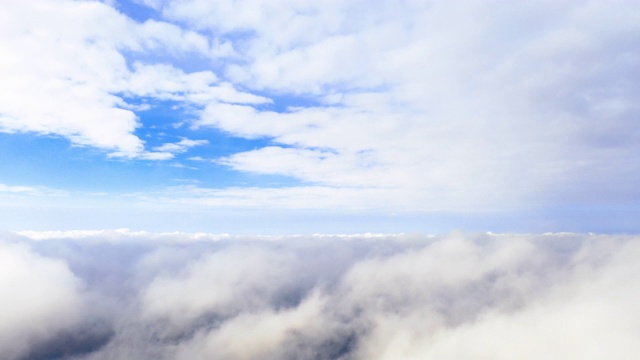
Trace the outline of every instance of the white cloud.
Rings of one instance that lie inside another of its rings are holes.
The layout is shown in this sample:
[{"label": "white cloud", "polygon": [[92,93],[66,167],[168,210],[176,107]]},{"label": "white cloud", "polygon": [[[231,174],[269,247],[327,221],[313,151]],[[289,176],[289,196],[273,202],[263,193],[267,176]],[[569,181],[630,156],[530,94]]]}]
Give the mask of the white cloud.
[{"label": "white cloud", "polygon": [[168,319],[179,328],[189,325],[195,320],[207,313],[222,317],[228,317],[243,311],[264,308],[281,289],[277,279],[284,279],[288,264],[291,260],[278,254],[248,247],[241,247],[236,249],[207,255],[192,263],[179,276],[157,277],[144,292],[142,298],[144,315]]},{"label": "white cloud", "polygon": [[[495,288],[480,290],[507,295],[471,321],[458,326],[454,324],[436,324],[436,331],[428,331],[428,324],[434,321],[429,311],[416,317],[415,307],[411,314],[412,320],[405,314],[379,318],[374,333],[361,356],[384,359],[403,358],[414,358],[439,359],[488,357],[498,359],[518,358],[529,359],[538,359],[542,357],[560,357],[568,359],[596,359],[609,356],[625,357],[639,349],[623,329],[632,329],[640,314],[627,302],[638,294],[639,283],[630,276],[636,267],[631,261],[619,259],[638,252],[638,242],[627,243],[618,245],[610,262],[595,264],[577,255],[570,266],[577,266],[575,270],[563,274],[556,269],[548,270],[552,274],[536,273],[526,273],[539,266],[524,265],[516,258],[504,257],[523,269],[500,281],[495,281],[494,286],[515,286],[516,294],[522,296],[521,303],[510,309],[498,309],[496,305],[510,301],[509,294],[515,289]],[[532,292],[528,287],[535,285],[535,276],[559,276],[560,280],[553,281],[548,287]],[[525,255],[539,255],[534,252],[524,254],[525,263],[534,264],[542,259]],[[454,305],[459,299],[462,303],[461,313],[474,302],[455,297]],[[399,324],[410,325],[401,331],[396,331]],[[479,275],[468,272],[466,276],[483,277],[481,269]],[[463,264],[471,270],[480,270],[473,265]],[[453,271],[455,264],[449,264],[447,273]],[[412,289],[410,283],[405,283],[404,289]],[[584,252],[591,252],[587,243]],[[606,242],[603,238],[595,240]]]},{"label": "white cloud", "polygon": [[[127,71],[124,59],[116,50],[116,45],[124,46],[117,37],[129,25],[126,19],[102,4],[89,2],[61,2],[57,4],[40,1],[30,4],[13,4],[4,11],[1,47],[4,53],[13,55],[4,58],[0,67],[4,81],[0,89],[2,100],[0,104],[1,124],[4,131],[28,131],[46,134],[53,133],[68,137],[76,144],[89,145],[131,153],[136,153],[142,150],[142,142],[132,134],[137,125],[134,113],[117,107],[121,100],[108,93],[116,89],[118,77]],[[68,21],[78,17],[81,21]],[[102,24],[97,29],[94,24]],[[47,54],[45,62],[42,54]]]},{"label": "white cloud", "polygon": [[22,196],[26,198],[32,196],[52,197],[56,197],[67,196],[68,194],[65,190],[55,189],[39,186],[11,185],[9,185],[0,183],[0,196],[6,196],[11,197]]},{"label": "white cloud", "polygon": [[160,146],[154,148],[155,151],[161,152],[178,153],[182,153],[188,151],[189,148],[202,145],[208,144],[208,140],[193,140],[185,138],[176,143],[166,143]]},{"label": "white cloud", "polygon": [[[18,346],[15,329],[30,335],[46,326],[52,338],[65,331],[71,344],[80,336],[81,323],[91,316],[108,317],[112,335],[95,344],[81,359],[128,358],[191,359],[221,357],[232,359],[332,358],[359,359],[432,359],[485,358],[498,359],[556,357],[569,359],[632,358],[638,351],[640,313],[635,305],[640,298],[637,258],[640,253],[640,242],[636,236],[584,235],[567,233],[536,235],[493,234],[433,236],[411,235],[330,235],[266,237],[176,233],[154,233],[121,230],[88,232],[20,233],[37,241],[18,238],[0,247],[6,272],[15,284],[1,289],[14,289],[0,314],[11,331],[0,332],[0,346]],[[95,313],[74,313],[73,301],[87,301]],[[26,314],[45,314],[33,321],[7,321]],[[77,286],[81,280],[95,297],[81,297]],[[81,348],[70,346],[68,354],[77,354]],[[42,310],[20,312],[30,306]],[[14,301],[20,294],[28,301]],[[46,289],[48,296],[35,296]]]},{"label": "white cloud", "polygon": [[[427,198],[434,208],[446,208],[451,198],[466,209],[497,205],[527,208],[558,202],[620,201],[639,195],[626,179],[640,179],[640,173],[624,159],[636,157],[639,130],[634,120],[639,110],[635,104],[636,84],[627,80],[636,75],[638,43],[627,36],[637,30],[638,18],[625,2],[502,4],[497,12],[492,4],[470,4],[462,9],[453,4],[377,2],[375,7],[361,2],[324,2],[316,4],[252,1],[215,3],[194,0],[157,4],[168,19],[180,19],[199,29],[221,34],[235,43],[247,62],[228,66],[225,75],[249,88],[303,96],[320,101],[321,106],[293,108],[282,114],[249,106],[214,103],[205,106],[197,125],[217,127],[237,136],[252,138],[268,137],[285,149],[270,147],[233,155],[221,160],[233,169],[292,176],[312,184],[328,184],[345,188],[385,186],[401,190],[399,196]],[[244,31],[249,35],[238,38],[232,34]]]},{"label": "white cloud", "polygon": [[[580,204],[601,205],[628,203],[639,196],[640,169],[632,162],[640,152],[637,95],[638,53],[638,20],[636,6],[623,1],[519,4],[474,3],[461,8],[457,4],[380,1],[373,5],[357,1],[326,1],[315,3],[280,1],[138,1],[158,10],[162,19],[137,23],[103,3],[38,0],[31,5],[11,4],[1,16],[0,51],[7,55],[0,59],[0,131],[62,135],[77,145],[94,146],[108,151],[111,157],[165,160],[186,149],[179,142],[149,147],[135,132],[142,125],[136,115],[155,100],[172,101],[188,115],[178,123],[194,131],[211,126],[231,136],[267,140],[267,146],[214,159],[233,170],[291,177],[303,183],[287,189],[228,188],[199,191],[206,196],[199,203],[230,204],[256,203],[288,207],[313,206],[315,199],[320,207],[347,204],[352,208],[379,208],[381,203],[397,209],[479,211],[486,209],[529,209]],[[335,200],[321,199],[331,192]]]},{"label": "white cloud", "polygon": [[78,326],[82,320],[84,301],[81,291],[81,283],[62,260],[44,257],[36,254],[23,245],[1,242],[0,247],[0,314],[0,349],[5,359],[21,359],[40,343],[54,338],[60,333]]},{"label": "white cloud", "polygon": [[146,97],[200,104],[214,99],[252,103],[266,102],[264,98],[236,91],[229,83],[212,84],[218,81],[216,75],[210,71],[187,73],[170,65],[145,64],[138,61],[130,70],[125,52],[134,59],[137,54],[147,54],[153,58],[193,54],[205,58],[210,55],[209,40],[204,36],[168,23],[150,20],[139,24],[105,4],[97,2],[57,1],[39,0],[28,4],[17,3],[6,6],[1,19],[3,24],[0,30],[0,50],[5,55],[0,62],[0,74],[3,80],[0,90],[0,131],[61,135],[77,145],[97,147],[109,151],[111,156],[154,160],[171,158],[169,153],[151,153],[145,150],[145,143],[133,133],[141,125],[133,109],[140,109],[126,103],[122,96]]},{"label": "white cloud", "polygon": [[301,332],[318,331],[318,336],[328,336],[331,329],[321,329],[324,324],[317,322],[322,315],[323,308],[325,304],[324,300],[317,295],[311,295],[296,308],[277,311],[272,310],[243,313],[226,322],[218,329],[208,332],[200,332],[189,341],[179,346],[177,350],[176,359],[207,359],[213,357],[222,357],[232,359],[252,359],[268,357],[275,357],[282,353],[282,349],[286,347],[288,339],[292,333]]},{"label": "white cloud", "polygon": [[27,186],[11,186],[4,184],[0,184],[0,192],[17,193],[30,193],[35,192],[39,189],[33,187]]}]

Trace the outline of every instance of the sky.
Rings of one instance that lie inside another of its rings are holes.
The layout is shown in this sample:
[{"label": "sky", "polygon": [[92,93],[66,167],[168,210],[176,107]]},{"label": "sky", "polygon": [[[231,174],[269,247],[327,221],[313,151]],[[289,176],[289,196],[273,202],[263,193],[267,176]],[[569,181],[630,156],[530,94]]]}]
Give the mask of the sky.
[{"label": "sky", "polygon": [[453,230],[542,233],[548,231],[631,233],[640,231],[640,130],[638,96],[640,92],[640,5],[633,1],[303,1],[161,0],[101,1],[34,0],[2,2],[0,25],[0,230],[118,229],[259,234],[396,232],[446,233]]},{"label": "sky", "polygon": [[573,1],[279,0],[104,0],[0,0],[0,354],[6,360],[300,360],[633,359],[640,353],[640,186],[640,2],[616,0]]}]

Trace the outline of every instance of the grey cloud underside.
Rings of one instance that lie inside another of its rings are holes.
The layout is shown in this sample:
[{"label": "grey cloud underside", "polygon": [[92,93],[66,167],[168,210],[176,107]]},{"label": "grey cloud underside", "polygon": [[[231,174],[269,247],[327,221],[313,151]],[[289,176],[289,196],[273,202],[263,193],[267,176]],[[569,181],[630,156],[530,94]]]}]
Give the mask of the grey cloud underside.
[{"label": "grey cloud underside", "polygon": [[[640,351],[638,322],[640,315],[635,305],[640,298],[639,264],[640,244],[638,237],[563,234],[539,235],[452,234],[441,238],[416,235],[360,236],[256,237],[248,238],[208,235],[101,232],[76,236],[66,234],[36,241],[16,234],[4,234],[0,246],[2,274],[0,328],[0,351],[11,359],[373,359],[462,359],[466,358],[519,359],[559,358],[573,359],[626,358]],[[37,296],[38,288],[53,285],[48,296]]]}]

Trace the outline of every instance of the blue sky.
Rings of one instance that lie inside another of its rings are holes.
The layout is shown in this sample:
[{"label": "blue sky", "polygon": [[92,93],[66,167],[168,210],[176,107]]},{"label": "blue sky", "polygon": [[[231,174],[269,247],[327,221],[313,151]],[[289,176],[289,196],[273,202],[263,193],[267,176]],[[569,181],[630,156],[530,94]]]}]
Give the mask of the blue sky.
[{"label": "blue sky", "polygon": [[472,231],[541,232],[549,231],[638,232],[640,211],[640,132],[637,79],[640,74],[640,21],[638,4],[621,1],[525,2],[457,2],[334,1],[312,2],[270,1],[87,1],[37,0],[5,4],[0,19],[0,53],[0,230],[118,228],[245,233],[388,232],[442,233],[457,229]]}]

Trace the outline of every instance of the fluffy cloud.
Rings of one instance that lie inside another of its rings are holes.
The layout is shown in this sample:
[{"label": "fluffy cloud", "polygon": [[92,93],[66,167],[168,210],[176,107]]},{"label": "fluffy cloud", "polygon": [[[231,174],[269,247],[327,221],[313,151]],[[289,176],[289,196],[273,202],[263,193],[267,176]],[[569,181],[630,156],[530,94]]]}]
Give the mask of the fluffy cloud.
[{"label": "fluffy cloud", "polygon": [[[211,71],[187,73],[169,64],[162,64],[163,59],[188,55],[207,58],[213,50],[206,37],[171,24],[152,20],[138,23],[103,3],[91,1],[53,1],[39,0],[32,3],[7,5],[1,19],[3,24],[0,30],[0,49],[5,55],[0,62],[0,74],[4,80],[0,88],[0,132],[28,132],[63,136],[76,145],[97,147],[109,151],[111,156],[148,159],[165,159],[171,157],[163,153],[151,153],[146,150],[144,142],[134,133],[141,125],[134,110],[141,110],[134,100],[148,98],[180,101],[186,103],[200,103],[217,99],[250,103],[265,102],[264,98],[236,91],[229,83],[218,83],[218,77]],[[135,60],[146,57],[150,64]]]},{"label": "fluffy cloud", "polygon": [[158,277],[149,285],[143,296],[143,308],[147,316],[166,318],[177,325],[189,324],[204,314],[210,314],[224,318],[240,312],[262,307],[271,302],[271,297],[280,290],[276,280],[286,278],[287,261],[276,254],[259,249],[241,248],[208,255],[189,265],[182,276]]},{"label": "fluffy cloud", "polygon": [[[42,256],[32,251],[24,244],[8,243],[3,240],[0,244],[0,286],[2,294],[0,298],[0,350],[6,359],[42,359],[48,356],[72,355],[76,352],[82,352],[88,347],[103,340],[93,336],[92,329],[88,329],[83,317],[94,318],[85,311],[86,300],[82,290],[81,280],[73,274],[64,260]],[[75,330],[82,328],[86,331],[83,336]],[[67,344],[63,342],[70,339]]]},{"label": "fluffy cloud", "polygon": [[[267,141],[257,149],[235,153],[213,160],[236,171],[285,176],[300,180],[306,194],[319,187],[336,189],[335,194],[346,194],[334,202],[364,208],[388,198],[413,210],[434,210],[525,209],[581,204],[604,205],[624,203],[639,197],[640,170],[627,160],[639,156],[637,85],[639,43],[634,36],[640,23],[634,5],[624,1],[541,2],[534,4],[474,3],[463,7],[449,3],[377,1],[375,6],[361,1],[327,1],[305,4],[289,1],[136,1],[152,8],[157,19],[138,23],[105,3],[39,0],[30,5],[9,5],[1,18],[0,49],[5,56],[0,61],[0,131],[61,135],[77,145],[99,147],[116,157],[163,160],[187,148],[174,144],[148,146],[135,133],[143,125],[137,115],[155,101],[170,101],[186,115],[179,121],[195,132],[211,126],[227,135]],[[233,201],[241,204],[254,190],[249,188]],[[231,198],[237,189],[211,189]],[[293,200],[301,188],[289,188],[287,194]],[[218,199],[204,198],[201,203],[219,203]],[[267,188],[268,194],[285,190]]]},{"label": "fluffy cloud", "polygon": [[[23,302],[8,300],[1,321],[15,331],[0,332],[0,343],[17,359],[27,350],[15,337],[36,341],[39,331],[67,341],[67,350],[58,357],[68,359],[136,358],[143,359],[439,359],[484,358],[497,359],[559,357],[570,359],[630,358],[640,350],[637,345],[639,313],[634,305],[640,298],[637,258],[640,248],[637,237],[565,234],[527,235],[476,235],[454,234],[442,237],[414,235],[331,235],[268,237],[173,233],[159,234],[121,230],[85,232],[22,232],[23,237],[8,233],[3,236],[13,241],[2,246],[3,265],[8,271],[2,281],[14,281],[1,288],[15,290],[3,299],[25,298]],[[99,330],[93,329],[93,341],[81,340],[88,318],[110,319]],[[81,303],[93,305],[90,313],[75,311]],[[81,295],[78,284],[85,283],[86,291],[97,296]],[[27,322],[20,314],[38,317]],[[55,348],[56,342],[39,341]],[[36,293],[47,290],[47,298]],[[40,345],[40,355],[48,350]]]},{"label": "fluffy cloud", "polygon": [[166,143],[160,146],[154,148],[154,150],[160,153],[166,153],[170,155],[177,153],[182,153],[186,152],[190,148],[196,146],[208,144],[208,140],[193,140],[184,138],[176,143]]},{"label": "fluffy cloud", "polygon": [[637,31],[637,14],[628,10],[629,3],[578,2],[572,3],[501,4],[498,12],[492,4],[470,4],[462,9],[454,3],[379,2],[374,6],[357,1],[310,4],[254,1],[209,3],[197,0],[154,2],[167,19],[178,20],[231,41],[246,62],[229,64],[224,75],[248,88],[288,94],[316,101],[315,106],[293,106],[280,113],[253,106],[212,102],[205,107],[195,125],[215,127],[246,138],[270,137],[275,145],[225,157],[220,162],[236,170],[292,176],[306,183],[348,188],[394,189],[417,210],[425,202],[442,211],[455,202],[455,208],[476,209],[499,206],[527,208],[558,203],[609,202],[638,197],[638,193],[626,179],[639,179],[640,173],[624,159],[637,157],[639,128],[634,120],[639,110],[634,101],[638,86],[628,81],[638,73],[638,42],[627,35]]}]

